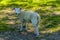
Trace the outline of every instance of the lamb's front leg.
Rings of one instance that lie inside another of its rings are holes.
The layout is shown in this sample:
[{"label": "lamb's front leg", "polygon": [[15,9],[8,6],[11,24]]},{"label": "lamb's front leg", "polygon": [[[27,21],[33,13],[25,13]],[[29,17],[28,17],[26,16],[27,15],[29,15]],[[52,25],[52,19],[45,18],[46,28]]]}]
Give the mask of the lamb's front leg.
[{"label": "lamb's front leg", "polygon": [[24,31],[23,30],[23,26],[21,22],[20,27],[20,32]]}]

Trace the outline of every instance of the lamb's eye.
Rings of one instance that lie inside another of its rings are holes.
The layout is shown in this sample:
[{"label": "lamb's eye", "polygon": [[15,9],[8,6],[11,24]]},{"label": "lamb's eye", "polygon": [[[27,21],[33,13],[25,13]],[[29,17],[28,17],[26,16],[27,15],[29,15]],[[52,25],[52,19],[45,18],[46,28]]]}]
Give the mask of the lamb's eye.
[{"label": "lamb's eye", "polygon": [[22,9],[21,7],[20,10]]}]

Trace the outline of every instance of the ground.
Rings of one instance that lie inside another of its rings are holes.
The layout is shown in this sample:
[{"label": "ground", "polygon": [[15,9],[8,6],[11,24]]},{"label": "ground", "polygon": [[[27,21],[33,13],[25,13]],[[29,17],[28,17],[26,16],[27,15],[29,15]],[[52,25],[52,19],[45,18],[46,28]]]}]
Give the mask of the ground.
[{"label": "ground", "polygon": [[[40,34],[39,38],[36,38],[34,35],[34,33],[32,29],[31,28],[27,30],[29,31],[25,32],[27,31],[19,32],[19,29],[17,27],[15,31],[11,30],[4,32],[0,32],[0,40],[60,40],[60,32],[48,33],[46,33],[40,32]],[[41,31],[42,31],[42,30],[41,29]]]}]

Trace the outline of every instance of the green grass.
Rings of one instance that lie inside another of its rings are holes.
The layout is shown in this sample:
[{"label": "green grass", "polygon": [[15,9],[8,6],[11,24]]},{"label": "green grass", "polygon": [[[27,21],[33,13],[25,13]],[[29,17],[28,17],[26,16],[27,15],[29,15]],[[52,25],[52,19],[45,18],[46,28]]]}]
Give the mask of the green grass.
[{"label": "green grass", "polygon": [[[18,1],[14,1],[13,3],[12,0],[11,1],[8,1],[8,0],[5,1],[3,0],[3,1],[1,1],[2,2],[2,4],[4,4],[4,5],[0,5],[0,10],[8,10],[8,8],[12,8],[12,7],[22,7],[22,8],[28,9],[32,11],[32,10],[38,12],[40,14],[41,17],[41,20],[42,22],[41,22],[41,27],[44,30],[44,27],[45,29],[49,29],[50,30],[50,29],[54,29],[55,31],[57,30],[55,30],[56,28],[59,28],[60,25],[60,15],[59,14],[55,14],[57,10],[57,12],[60,11],[60,6],[59,5],[55,5],[55,4],[60,4],[60,3],[57,3],[57,0],[54,0],[54,1],[51,0],[51,1],[48,0],[48,1],[46,1],[46,4],[45,1],[41,2],[42,0],[40,2],[37,2],[35,3],[33,2],[31,3],[31,1],[26,1],[26,2],[20,1],[18,0]],[[8,23],[12,21],[7,19],[9,19],[9,16],[8,17],[6,12],[2,12],[0,11],[0,31],[2,31],[2,30],[5,31],[5,30],[7,31],[7,30],[12,30],[13,28],[11,26],[14,25],[13,23],[12,25],[7,25]],[[12,17],[15,17],[16,15],[13,16],[10,16],[13,19]],[[7,2],[6,5],[4,4],[5,2]],[[18,24],[18,21],[15,24]],[[17,4],[15,4],[16,2],[18,2]],[[9,4],[11,2],[11,4]],[[19,4],[19,3],[21,3]],[[26,3],[24,4],[24,3]],[[50,3],[52,3],[50,4]],[[54,6],[56,6],[54,7]],[[36,0],[37,1],[37,0]],[[8,2],[7,1],[8,1]],[[19,2],[18,1],[19,1]],[[59,1],[60,2],[60,1]],[[3,3],[4,2],[4,3]],[[15,2],[15,3],[14,3]],[[41,2],[41,3],[40,2]],[[9,4],[9,5],[8,4]],[[55,13],[54,12],[55,12]],[[40,29],[40,28],[39,28]],[[53,30],[52,31],[53,31]]]}]

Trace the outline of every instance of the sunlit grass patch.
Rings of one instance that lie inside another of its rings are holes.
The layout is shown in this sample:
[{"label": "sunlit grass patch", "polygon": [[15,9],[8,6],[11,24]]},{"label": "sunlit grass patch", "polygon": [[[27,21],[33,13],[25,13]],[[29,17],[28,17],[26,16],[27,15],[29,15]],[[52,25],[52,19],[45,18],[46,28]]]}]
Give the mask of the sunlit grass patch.
[{"label": "sunlit grass patch", "polygon": [[40,32],[43,33],[51,33],[58,32],[60,29],[59,25],[60,26],[59,24],[57,27],[53,28],[48,28]]},{"label": "sunlit grass patch", "polygon": [[42,28],[41,32],[44,33],[51,33],[56,32],[60,30],[60,15],[52,15],[50,16],[51,15],[44,17],[43,17],[42,21],[43,20],[42,25],[41,29]]}]

